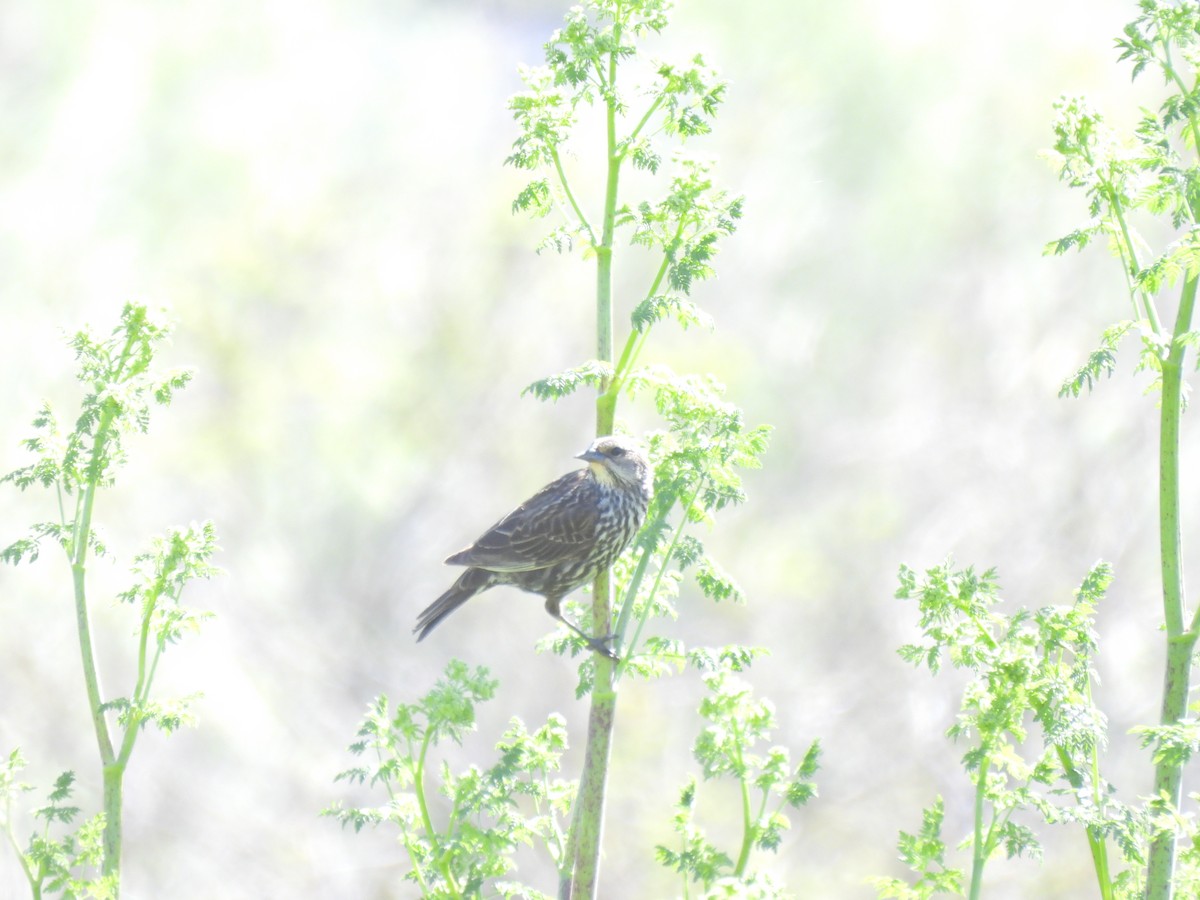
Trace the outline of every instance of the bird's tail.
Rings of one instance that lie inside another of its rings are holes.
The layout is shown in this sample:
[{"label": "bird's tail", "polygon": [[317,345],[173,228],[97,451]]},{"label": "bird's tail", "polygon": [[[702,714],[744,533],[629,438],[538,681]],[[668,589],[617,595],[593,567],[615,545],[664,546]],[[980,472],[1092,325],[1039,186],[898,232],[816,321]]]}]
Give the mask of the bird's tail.
[{"label": "bird's tail", "polygon": [[444,619],[476,594],[493,586],[496,582],[494,573],[484,569],[471,567],[467,569],[448,590],[419,614],[416,625],[413,630],[419,642]]}]

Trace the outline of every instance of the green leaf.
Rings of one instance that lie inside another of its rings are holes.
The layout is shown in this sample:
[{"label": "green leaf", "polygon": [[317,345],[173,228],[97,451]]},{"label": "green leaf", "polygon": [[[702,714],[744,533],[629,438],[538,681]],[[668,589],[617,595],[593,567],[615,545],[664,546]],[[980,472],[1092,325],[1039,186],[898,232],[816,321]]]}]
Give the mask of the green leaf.
[{"label": "green leaf", "polygon": [[604,362],[593,360],[580,366],[532,383],[522,391],[522,395],[531,394],[540,400],[556,400],[569,395],[584,387],[590,387],[598,389],[612,377],[612,366]]},{"label": "green leaf", "polygon": [[689,299],[675,294],[668,294],[646,298],[634,308],[631,318],[634,330],[641,332],[646,330],[655,323],[669,316],[673,316],[684,330],[695,325],[710,330],[714,327],[712,318],[701,310]]},{"label": "green leaf", "polygon": [[1135,322],[1127,320],[1107,328],[1102,335],[1101,346],[1090,354],[1087,361],[1075,374],[1072,378],[1063,383],[1059,391],[1059,397],[1078,397],[1085,387],[1090,391],[1102,376],[1111,376],[1116,367],[1116,351],[1120,342],[1127,333],[1139,325]]}]

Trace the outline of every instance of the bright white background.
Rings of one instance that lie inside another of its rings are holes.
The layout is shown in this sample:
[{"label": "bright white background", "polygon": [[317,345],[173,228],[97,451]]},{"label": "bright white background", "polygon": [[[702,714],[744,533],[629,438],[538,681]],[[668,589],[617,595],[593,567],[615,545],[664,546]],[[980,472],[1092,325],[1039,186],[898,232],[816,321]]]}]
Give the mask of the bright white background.
[{"label": "bright white background", "polygon": [[[127,298],[169,307],[179,326],[162,362],[196,367],[196,381],[132,448],[131,463],[97,517],[123,563],[149,534],[196,518],[216,520],[225,576],[187,595],[217,620],[164,661],[163,691],[204,691],[198,729],[141,739],[127,780],[126,887],[130,898],[410,897],[393,835],[347,833],[316,814],[345,791],[332,783],[365,706],[378,692],[409,700],[425,690],[452,655],[490,667],[502,685],[464,759],[483,761],[511,715],[535,727],[556,709],[573,725],[572,777],[585,714],[569,663],[532,652],[549,623],[537,598],[499,590],[469,605],[418,648],[409,635],[414,617],[450,580],[439,561],[548,479],[568,470],[591,432],[587,398],[545,405],[518,396],[528,382],[591,356],[590,267],[575,257],[534,256],[540,226],[508,214],[521,177],[501,165],[516,131],[503,104],[565,10],[551,2],[53,2],[0,7],[0,471],[26,462],[18,443],[44,396],[68,413],[77,395],[63,336],[86,323],[107,331]],[[745,221],[695,298],[717,318],[716,333],[679,339],[666,326],[649,351],[680,369],[717,372],[750,419],[777,427],[765,470],[748,476],[749,505],[723,518],[707,542],[747,591],[749,605],[712,607],[692,592],[667,632],[693,643],[757,642],[772,649],[752,680],[778,707],[781,741],[798,753],[818,736],[825,746],[819,799],[795,816],[781,854],[763,863],[803,898],[870,898],[869,875],[901,874],[894,843],[938,793],[946,798],[948,842],[968,833],[971,792],[943,730],[952,723],[960,680],[911,670],[894,650],[915,635],[915,611],[892,598],[899,563],[925,568],[946,557],[999,570],[1006,598],[1031,607],[1063,602],[1097,558],[1113,562],[1118,580],[1100,611],[1102,703],[1113,724],[1107,773],[1127,800],[1149,792],[1150,764],[1125,731],[1157,716],[1162,648],[1155,562],[1155,408],[1127,353],[1119,376],[1082,401],[1057,400],[1057,388],[1127,308],[1118,266],[1099,248],[1063,259],[1043,258],[1042,246],[1084,220],[1084,198],[1062,187],[1037,151],[1051,143],[1051,103],[1062,92],[1086,92],[1126,122],[1155,97],[1152,75],[1132,87],[1111,46],[1133,2],[965,4],[948,0],[730,3],[685,1],[653,54],[678,58],[700,50],[733,81],[715,133],[701,148],[720,157],[719,179],[747,196]],[[65,768],[79,771],[82,806],[95,808],[96,760],[84,707],[65,563],[49,550],[36,565],[0,569],[0,752],[21,746],[39,788]],[[623,688],[612,770],[603,893],[613,897],[673,897],[680,889],[653,860],[653,844],[670,839],[671,803],[689,771],[698,686],[692,677]],[[1083,835],[1044,828],[1047,861],[992,864],[989,897],[1093,897]],[[126,691],[131,621],[102,591],[125,586],[122,564],[96,563],[97,623],[108,693]],[[50,496],[0,492],[0,545],[52,510]],[[701,794],[700,818],[716,835],[732,834],[728,793]],[[0,853],[0,896],[22,896],[22,878],[9,852]],[[641,285],[633,258],[617,264],[624,309]],[[521,874],[552,890],[545,860],[528,855]],[[1184,475],[1193,551],[1200,493]],[[652,409],[625,407],[635,425],[653,425]],[[1197,452],[1193,423],[1185,418],[1185,460]]]}]

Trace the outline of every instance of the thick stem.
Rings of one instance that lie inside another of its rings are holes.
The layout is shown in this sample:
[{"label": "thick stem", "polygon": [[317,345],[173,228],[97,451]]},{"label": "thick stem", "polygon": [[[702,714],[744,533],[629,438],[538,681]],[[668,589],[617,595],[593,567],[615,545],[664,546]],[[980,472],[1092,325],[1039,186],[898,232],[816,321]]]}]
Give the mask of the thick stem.
[{"label": "thick stem", "polygon": [[[565,875],[560,880],[560,896],[565,888],[575,900],[596,897],[606,788],[615,717],[614,666],[612,660],[596,655],[587,740],[571,835],[573,846],[570,885]],[[621,157],[616,134],[617,97],[616,90],[618,53],[610,53],[605,89],[606,112],[607,166],[604,209],[600,244],[597,248],[597,358],[611,364],[613,360],[612,252],[615,227]],[[593,590],[593,629],[596,634],[606,634],[611,626],[612,600],[609,572],[603,572],[596,579]],[[602,384],[596,410],[596,436],[612,434],[615,423],[616,394],[608,391],[609,384]],[[619,3],[615,15],[614,42],[621,44]]]},{"label": "thick stem", "polygon": [[610,687],[614,663],[609,659],[595,655],[596,672],[590,711],[583,772],[576,801],[579,810],[574,872],[570,898],[596,898],[599,878],[599,851],[602,841],[608,768],[615,722],[616,692]]},{"label": "thick stem", "polygon": [[[615,54],[609,84],[610,91],[607,108],[606,124],[608,148],[605,199],[600,244],[596,247],[597,261],[596,301],[597,359],[612,363],[614,358],[613,347],[613,312],[612,291],[613,249],[621,158],[617,149],[615,96],[610,92],[615,89]],[[606,396],[607,383],[600,389],[605,403],[597,403],[597,435],[611,434],[616,398]]]},{"label": "thick stem", "polygon": [[[1197,289],[1197,275],[1191,275],[1184,284],[1170,351],[1162,363],[1162,391],[1160,421],[1160,546],[1164,618],[1167,636],[1167,655],[1160,723],[1164,725],[1175,724],[1187,714],[1192,654],[1198,637],[1195,628],[1185,631],[1185,596],[1180,522],[1179,433],[1182,408],[1182,373],[1186,344],[1181,340],[1190,328]],[[1177,836],[1174,830],[1164,830],[1154,836],[1151,844],[1145,897],[1149,900],[1168,900],[1172,896]],[[1182,766],[1178,761],[1162,760],[1155,765],[1154,794],[1178,809],[1182,795]]]},{"label": "thick stem", "polygon": [[990,764],[986,756],[981,763],[977,781],[974,805],[974,829],[972,845],[972,868],[969,895],[970,900],[979,900],[981,895],[983,871],[989,854],[986,840],[983,831],[983,822],[986,785]]},{"label": "thick stem", "polygon": [[[121,861],[122,839],[122,810],[124,765],[117,762],[103,766],[103,799],[104,821],[102,874],[106,876],[116,876],[119,880]],[[118,883],[118,897],[120,888]]]}]

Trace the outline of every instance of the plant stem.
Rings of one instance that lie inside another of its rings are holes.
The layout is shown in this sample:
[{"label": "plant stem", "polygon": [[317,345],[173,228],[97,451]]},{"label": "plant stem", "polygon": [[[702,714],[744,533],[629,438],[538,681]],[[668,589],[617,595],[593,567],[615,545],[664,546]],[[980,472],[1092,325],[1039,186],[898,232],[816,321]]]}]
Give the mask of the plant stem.
[{"label": "plant stem", "polygon": [[122,838],[122,786],[124,765],[116,759],[103,703],[91,632],[86,590],[86,566],[95,498],[101,478],[102,463],[117,410],[110,403],[104,409],[96,430],[91,461],[87,469],[87,481],[81,498],[73,536],[71,561],[76,616],[86,694],[101,759],[104,819],[102,872],[105,876],[114,875],[119,880]]},{"label": "plant stem", "polygon": [[[1088,842],[1090,847],[1102,900],[1114,900],[1114,891],[1109,863],[1106,839],[1099,825],[1089,825],[1086,830]],[[1106,794],[1101,777],[1099,755],[1100,747],[1098,742],[1093,742],[1089,757],[1092,798],[1098,810],[1105,804]],[[1086,701],[1090,706],[1093,702],[1091,682],[1090,677],[1085,686]]]},{"label": "plant stem", "polygon": [[453,896],[461,896],[461,892],[454,877],[449,858],[438,840],[438,834],[433,824],[426,797],[424,783],[426,762],[429,748],[436,732],[436,728],[428,727],[424,735],[414,774],[413,785],[427,839],[436,850],[433,862],[442,875]]},{"label": "plant stem", "polygon": [[16,838],[12,822],[11,796],[6,804],[4,824],[4,830],[8,841],[11,845],[30,887],[34,900],[40,900],[41,895],[40,878],[36,878],[31,868],[27,858]]},{"label": "plant stem", "polygon": [[[96,426],[92,450],[75,516],[70,556],[77,624],[85,686],[101,761],[103,788],[103,810],[104,818],[102,875],[115,877],[115,897],[119,897],[122,836],[122,791],[125,761],[116,757],[105,713],[92,640],[86,592],[86,566],[95,498],[103,478],[113,427],[120,409],[115,400],[109,400],[104,406]],[[138,330],[130,325],[125,343],[107,380],[110,385],[123,381]]]},{"label": "plant stem", "polygon": [[974,831],[972,845],[972,869],[969,896],[970,900],[979,900],[981,894],[983,870],[988,856],[988,849],[983,832],[983,820],[985,791],[990,762],[985,756],[980,765],[979,775],[977,780],[974,804]]},{"label": "plant stem", "polygon": [[738,775],[741,797],[743,837],[741,846],[733,874],[740,880],[744,875],[756,835],[751,809],[751,802],[745,764],[742,755],[743,737],[735,721],[733,725],[734,746],[737,757]]},{"label": "plant stem", "polygon": [[158,655],[157,651],[148,670],[146,661],[149,636],[153,616],[159,597],[157,590],[145,603],[139,637],[137,676],[135,685],[130,697],[130,706],[129,717],[117,759],[122,767],[126,765],[132,753],[137,737],[140,732],[144,706],[148,698]]},{"label": "plant stem", "polygon": [[[617,53],[610,55],[608,79],[606,89],[606,119],[607,165],[605,195],[600,244],[596,247],[597,259],[596,306],[597,318],[597,359],[611,363],[614,357],[613,348],[612,260],[620,170],[622,159],[616,136],[616,104],[615,87],[617,71]],[[601,396],[606,402],[597,404],[597,437],[611,433],[615,411],[616,396],[607,396],[607,385],[602,385]],[[614,28],[614,40],[619,41],[619,23]]]},{"label": "plant stem", "polygon": [[[580,900],[596,897],[608,770],[615,719],[614,665],[612,661],[597,655],[594,662],[595,670],[584,759],[571,834],[572,852],[560,875],[560,894]],[[620,170],[622,158],[616,135],[617,98],[616,91],[618,53],[614,50],[609,55],[604,91],[606,123],[607,163],[605,195],[600,244],[596,246],[597,260],[596,302],[597,342],[597,359],[612,364],[613,357],[612,257]],[[593,588],[593,629],[596,634],[607,634],[612,620],[610,575],[606,570],[596,578]],[[601,436],[613,433],[617,395],[603,382],[597,402],[596,435]],[[613,43],[620,47],[623,15],[619,1],[614,12]]]},{"label": "plant stem", "polygon": [[[1184,620],[1185,599],[1180,520],[1179,433],[1182,408],[1182,372],[1186,346],[1182,338],[1190,329],[1197,289],[1197,275],[1193,274],[1184,283],[1171,346],[1166,358],[1162,362],[1162,390],[1160,418],[1160,545],[1164,617],[1167,636],[1167,657],[1160,722],[1163,726],[1178,723],[1187,713],[1192,654],[1198,638],[1195,627],[1185,631]],[[1151,843],[1145,897],[1149,900],[1168,900],[1172,896],[1177,836],[1175,830],[1162,830],[1155,835]],[[1182,795],[1182,766],[1179,761],[1161,760],[1155,766],[1154,795],[1178,808]]]},{"label": "plant stem", "polygon": [[[1114,900],[1107,850],[1107,844],[1101,829],[1096,825],[1088,825],[1085,832],[1092,858],[1101,900]],[[1069,784],[1078,792],[1084,788],[1084,778],[1064,748],[1058,746],[1056,750],[1060,765]],[[1104,796],[1100,782],[1098,752],[1098,747],[1093,744],[1090,754],[1091,793],[1093,801],[1099,810],[1104,801]],[[1087,702],[1091,703],[1090,683],[1087,690]]]},{"label": "plant stem", "polygon": [[552,161],[562,189],[575,215],[588,236],[590,242],[595,246],[595,236],[592,228],[575,197],[571,189],[559,154],[556,147],[550,146],[550,152]]},{"label": "plant stem", "polygon": [[[631,613],[652,552],[650,548],[646,549],[627,587],[616,631],[626,655],[617,665],[615,680],[619,680],[623,674],[628,660],[633,654],[651,611],[654,598],[657,594],[668,565],[672,559],[688,520],[687,515],[702,488],[707,481],[707,475],[698,479],[696,486],[687,502],[682,505],[680,522],[663,557],[663,562],[657,572],[633,635],[626,645],[624,638]],[[660,518],[664,518],[671,507],[665,507]]]},{"label": "plant stem", "polygon": [[122,844],[123,788],[124,764],[115,761],[104,765],[102,770],[103,788],[104,830],[103,841],[104,855],[102,871],[104,875],[116,875],[119,879]]},{"label": "plant stem", "polygon": [[583,771],[576,803],[579,807],[578,827],[574,858],[575,863],[570,898],[596,898],[599,872],[599,853],[602,837],[608,768],[615,722],[616,693],[611,685],[613,661],[597,655]]},{"label": "plant stem", "polygon": [[[1136,275],[1142,269],[1138,258],[1137,247],[1127,223],[1119,192],[1103,174],[1101,191],[1117,221],[1122,237],[1117,246],[1122,261],[1124,273],[1136,316],[1147,320],[1152,331],[1157,335],[1160,330],[1160,325],[1153,297],[1136,285]],[[1084,158],[1095,171],[1100,172],[1090,152],[1084,150]]]},{"label": "plant stem", "polygon": [[110,405],[103,413],[97,428],[92,460],[88,467],[89,479],[84,487],[72,541],[71,563],[78,633],[86,691],[102,764],[107,767],[113,760],[114,752],[106,718],[102,709],[102,699],[91,633],[86,593],[86,574],[87,556],[95,498],[100,479],[99,466],[115,416],[115,411]]},{"label": "plant stem", "polygon": [[[618,361],[613,371],[613,377],[606,387],[597,405],[603,405],[615,410],[616,400],[621,388],[633,367],[649,335],[650,328],[648,325],[641,330],[631,329]],[[671,260],[669,254],[664,252],[663,258],[653,280],[645,295],[646,301],[654,297],[669,269]],[[672,245],[678,242],[685,226],[682,219],[673,238]]]}]

